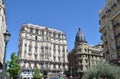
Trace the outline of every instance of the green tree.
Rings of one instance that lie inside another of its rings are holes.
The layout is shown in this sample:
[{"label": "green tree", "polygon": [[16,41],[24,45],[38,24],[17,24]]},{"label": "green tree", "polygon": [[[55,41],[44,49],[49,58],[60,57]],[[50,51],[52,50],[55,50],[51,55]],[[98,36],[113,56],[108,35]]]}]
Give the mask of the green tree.
[{"label": "green tree", "polygon": [[9,73],[10,77],[14,78],[12,79],[16,79],[16,78],[20,72],[20,67],[18,63],[18,56],[15,55],[15,53],[14,51],[11,55],[11,59],[12,60],[8,61],[8,67],[7,72]]},{"label": "green tree", "polygon": [[102,62],[100,62],[96,65],[95,65],[91,68],[90,68],[85,71],[84,72],[84,77],[83,75],[84,79],[97,79],[101,78],[106,79],[113,79],[120,78],[120,74],[119,76],[120,72],[120,67],[119,66],[111,65],[109,63],[101,61]]},{"label": "green tree", "polygon": [[42,77],[39,69],[38,68],[34,68],[34,70],[33,79],[42,79]]}]

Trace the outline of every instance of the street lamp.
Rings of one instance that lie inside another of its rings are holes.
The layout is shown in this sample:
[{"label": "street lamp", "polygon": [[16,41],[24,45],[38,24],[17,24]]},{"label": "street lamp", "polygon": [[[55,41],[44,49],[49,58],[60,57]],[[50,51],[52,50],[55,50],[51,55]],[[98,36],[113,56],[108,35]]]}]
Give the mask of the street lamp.
[{"label": "street lamp", "polygon": [[3,63],[3,68],[2,75],[2,79],[6,79],[5,75],[6,67],[6,61],[5,63],[6,56],[6,52],[7,44],[9,40],[9,38],[11,35],[7,30],[4,34],[4,38],[5,46],[4,52]]},{"label": "street lamp", "polygon": [[70,67],[70,79],[72,79],[72,67]]}]

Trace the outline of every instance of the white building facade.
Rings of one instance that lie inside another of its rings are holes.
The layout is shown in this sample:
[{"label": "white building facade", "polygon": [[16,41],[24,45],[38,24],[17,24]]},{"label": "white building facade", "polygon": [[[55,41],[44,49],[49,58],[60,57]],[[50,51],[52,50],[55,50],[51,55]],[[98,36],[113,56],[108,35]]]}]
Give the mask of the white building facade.
[{"label": "white building facade", "polygon": [[4,38],[4,34],[6,31],[6,19],[5,10],[4,1],[2,0],[0,0],[0,73],[2,70],[3,63],[4,51],[5,45]]},{"label": "white building facade", "polygon": [[68,63],[67,56],[68,54],[67,47],[66,34],[61,31],[54,29],[42,26],[31,24],[23,24],[20,31],[19,42],[19,49],[18,53],[19,59],[19,63],[22,69],[22,78],[25,79],[30,79],[32,78],[33,70],[35,67],[39,68],[44,77],[48,77],[48,74],[51,73],[59,73],[64,72],[68,70]]}]

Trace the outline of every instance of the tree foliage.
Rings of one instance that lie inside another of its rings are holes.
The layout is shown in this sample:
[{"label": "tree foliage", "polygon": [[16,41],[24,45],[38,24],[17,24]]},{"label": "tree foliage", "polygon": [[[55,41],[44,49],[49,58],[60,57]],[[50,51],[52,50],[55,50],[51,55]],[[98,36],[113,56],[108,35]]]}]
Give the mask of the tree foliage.
[{"label": "tree foliage", "polygon": [[37,68],[34,69],[33,79],[42,79],[42,77],[39,69]]},{"label": "tree foliage", "polygon": [[8,70],[7,71],[12,78],[13,76],[13,79],[16,79],[16,75],[17,77],[20,72],[20,67],[18,63],[18,56],[16,56],[14,52],[11,54],[11,59],[12,60],[8,61]]},{"label": "tree foliage", "polygon": [[84,78],[87,79],[97,79],[101,78],[108,79],[113,79],[120,78],[120,67],[119,66],[111,65],[109,63],[101,61],[101,62],[96,65],[95,65],[91,68],[86,70],[84,74]]}]

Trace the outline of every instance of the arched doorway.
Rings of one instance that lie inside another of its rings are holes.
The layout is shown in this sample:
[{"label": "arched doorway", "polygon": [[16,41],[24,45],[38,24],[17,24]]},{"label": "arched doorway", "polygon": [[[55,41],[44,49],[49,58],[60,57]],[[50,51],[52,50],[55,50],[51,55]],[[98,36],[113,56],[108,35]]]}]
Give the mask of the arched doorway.
[{"label": "arched doorway", "polygon": [[43,73],[43,78],[46,79],[47,77],[47,72],[45,70]]}]

